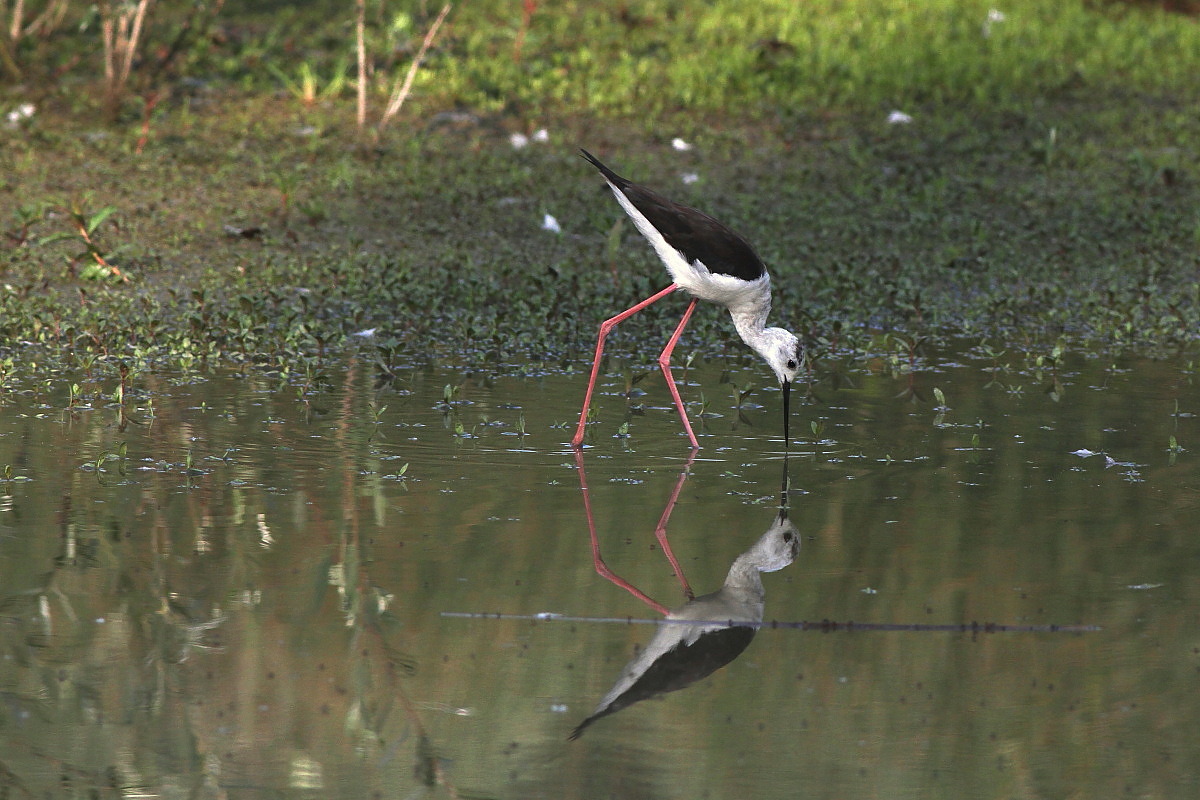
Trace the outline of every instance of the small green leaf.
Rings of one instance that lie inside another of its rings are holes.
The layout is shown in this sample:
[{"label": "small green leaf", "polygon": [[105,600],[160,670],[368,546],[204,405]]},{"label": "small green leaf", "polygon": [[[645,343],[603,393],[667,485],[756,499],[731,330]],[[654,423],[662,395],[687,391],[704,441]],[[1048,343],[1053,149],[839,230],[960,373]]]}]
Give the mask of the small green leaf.
[{"label": "small green leaf", "polygon": [[118,210],[115,206],[107,206],[94,214],[88,219],[85,227],[89,235],[93,234],[106,219]]},{"label": "small green leaf", "polygon": [[43,245],[55,242],[77,238],[77,234],[64,231],[58,231],[39,238],[33,243],[37,245]]}]

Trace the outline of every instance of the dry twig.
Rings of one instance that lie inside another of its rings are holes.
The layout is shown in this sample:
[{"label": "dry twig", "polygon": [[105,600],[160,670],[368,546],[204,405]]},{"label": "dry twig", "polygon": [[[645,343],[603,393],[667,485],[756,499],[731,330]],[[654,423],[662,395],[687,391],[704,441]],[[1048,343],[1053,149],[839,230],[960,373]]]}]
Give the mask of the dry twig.
[{"label": "dry twig", "polygon": [[104,65],[106,100],[110,117],[115,117],[133,65],[146,16],[152,0],[138,0],[137,4],[127,3],[115,4],[110,0],[99,3],[104,51]]},{"label": "dry twig", "polygon": [[365,39],[366,0],[356,0],[356,26],[357,76],[357,124],[360,131],[365,127],[366,121],[367,81],[367,73]]},{"label": "dry twig", "polygon": [[441,26],[451,9],[451,4],[446,4],[443,8],[425,36],[423,43],[412,63],[402,84],[397,86],[379,123],[379,129],[382,130],[387,124],[399,111],[409,94],[417,72],[436,36]]}]

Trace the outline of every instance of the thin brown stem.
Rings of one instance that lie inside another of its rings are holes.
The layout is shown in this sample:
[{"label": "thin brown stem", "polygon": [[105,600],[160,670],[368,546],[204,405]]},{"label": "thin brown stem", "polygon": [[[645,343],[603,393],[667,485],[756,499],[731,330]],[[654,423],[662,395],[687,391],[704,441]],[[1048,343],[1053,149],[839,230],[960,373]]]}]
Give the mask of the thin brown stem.
[{"label": "thin brown stem", "polygon": [[367,74],[365,36],[365,27],[366,5],[365,0],[356,0],[356,42],[358,75],[357,86],[357,125],[360,131],[364,128],[366,123],[367,87]]},{"label": "thin brown stem", "polygon": [[434,40],[440,28],[451,9],[451,4],[447,3],[443,8],[425,36],[422,45],[413,61],[403,82],[394,92],[379,125],[380,130],[397,114],[407,98],[410,92],[418,70]]},{"label": "thin brown stem", "polygon": [[22,32],[24,11],[24,0],[16,0],[12,13],[9,39],[15,44],[20,40]]},{"label": "thin brown stem", "polygon": [[152,0],[140,0],[134,8],[124,7],[116,8],[110,0],[100,4],[101,30],[104,53],[105,92],[109,116],[115,118],[130,75],[139,44],[146,16]]}]

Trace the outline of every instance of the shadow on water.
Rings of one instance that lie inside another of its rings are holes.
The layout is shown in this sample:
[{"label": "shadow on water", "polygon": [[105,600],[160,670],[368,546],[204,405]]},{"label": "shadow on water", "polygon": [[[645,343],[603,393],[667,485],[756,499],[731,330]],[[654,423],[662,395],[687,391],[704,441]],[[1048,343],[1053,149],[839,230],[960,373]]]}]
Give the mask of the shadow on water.
[{"label": "shadow on water", "polygon": [[735,559],[720,589],[696,598],[670,546],[667,531],[668,522],[691,467],[690,460],[684,468],[655,529],[655,536],[676,574],[687,603],[671,611],[611,571],[601,557],[582,454],[576,459],[587,516],[595,571],[666,617],[651,639],[624,668],[613,687],[599,703],[595,710],[571,732],[569,739],[578,739],[593,722],[651,697],[683,689],[723,667],[744,652],[759,631],[757,626],[743,624],[763,622],[765,592],[759,573],[777,571],[793,563],[800,549],[798,529],[788,520],[787,493],[787,459],[783,463],[783,491],[778,512],[769,528],[751,547]]}]

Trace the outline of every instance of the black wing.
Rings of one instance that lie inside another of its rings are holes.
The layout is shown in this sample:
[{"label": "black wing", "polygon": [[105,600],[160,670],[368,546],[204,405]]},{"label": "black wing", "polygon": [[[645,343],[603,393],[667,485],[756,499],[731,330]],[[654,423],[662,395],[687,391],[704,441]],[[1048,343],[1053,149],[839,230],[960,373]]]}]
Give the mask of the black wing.
[{"label": "black wing", "polygon": [[757,628],[741,626],[727,627],[703,633],[690,645],[679,645],[668,651],[650,665],[647,669],[630,687],[607,706],[587,718],[575,728],[569,738],[578,739],[585,729],[598,719],[617,712],[633,704],[658,695],[682,689],[711,674],[732,661],[747,648],[757,633]]},{"label": "black wing", "polygon": [[697,209],[671,201],[648,189],[633,183],[615,173],[586,150],[581,150],[582,155],[600,171],[602,175],[630,201],[663,236],[667,243],[680,252],[689,263],[700,261],[711,273],[727,275],[747,281],[753,281],[765,274],[765,266],[746,239],[722,223]]}]

